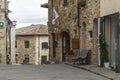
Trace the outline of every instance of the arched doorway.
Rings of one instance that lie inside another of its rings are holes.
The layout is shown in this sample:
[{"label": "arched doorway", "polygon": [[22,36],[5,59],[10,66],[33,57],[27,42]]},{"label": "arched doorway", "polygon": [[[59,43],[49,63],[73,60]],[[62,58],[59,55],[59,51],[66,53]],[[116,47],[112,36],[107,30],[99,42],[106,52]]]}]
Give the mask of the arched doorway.
[{"label": "arched doorway", "polygon": [[17,65],[19,61],[18,58],[19,60],[19,55],[17,54],[15,54],[15,62]]},{"label": "arched doorway", "polygon": [[66,60],[65,59],[66,51],[69,50],[70,50],[70,37],[68,32],[64,31],[62,34],[62,61],[65,62]]}]

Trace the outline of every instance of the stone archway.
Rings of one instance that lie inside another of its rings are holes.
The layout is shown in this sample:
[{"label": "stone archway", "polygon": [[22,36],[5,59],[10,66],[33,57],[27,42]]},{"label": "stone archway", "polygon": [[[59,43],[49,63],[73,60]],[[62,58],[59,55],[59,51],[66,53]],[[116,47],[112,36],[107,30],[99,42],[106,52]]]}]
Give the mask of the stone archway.
[{"label": "stone archway", "polygon": [[68,32],[64,31],[63,33],[62,31],[62,61],[65,62],[66,60],[65,59],[66,51],[70,50],[70,36]]}]

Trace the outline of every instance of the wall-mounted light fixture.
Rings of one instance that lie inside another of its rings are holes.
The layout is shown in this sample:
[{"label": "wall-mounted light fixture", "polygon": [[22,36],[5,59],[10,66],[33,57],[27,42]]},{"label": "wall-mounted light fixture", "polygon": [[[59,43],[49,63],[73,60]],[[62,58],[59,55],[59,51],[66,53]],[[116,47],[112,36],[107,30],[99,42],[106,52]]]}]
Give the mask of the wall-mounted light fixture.
[{"label": "wall-mounted light fixture", "polygon": [[80,4],[79,7],[85,7],[86,5],[86,0],[78,0],[79,4]]},{"label": "wall-mounted light fixture", "polygon": [[93,36],[92,31],[88,31],[90,37],[92,38]]},{"label": "wall-mounted light fixture", "polygon": [[13,26],[14,26],[18,25],[15,23],[18,23],[14,20],[15,21],[12,21]]}]

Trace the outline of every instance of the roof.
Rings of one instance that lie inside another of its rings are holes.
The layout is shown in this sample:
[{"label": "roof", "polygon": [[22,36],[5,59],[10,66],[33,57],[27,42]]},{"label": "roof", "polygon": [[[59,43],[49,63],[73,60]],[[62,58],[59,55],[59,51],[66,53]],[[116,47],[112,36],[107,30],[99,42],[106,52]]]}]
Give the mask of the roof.
[{"label": "roof", "polygon": [[17,29],[16,30],[16,35],[48,35],[48,27],[49,26],[40,24],[36,25],[32,24],[32,25],[25,27]]}]

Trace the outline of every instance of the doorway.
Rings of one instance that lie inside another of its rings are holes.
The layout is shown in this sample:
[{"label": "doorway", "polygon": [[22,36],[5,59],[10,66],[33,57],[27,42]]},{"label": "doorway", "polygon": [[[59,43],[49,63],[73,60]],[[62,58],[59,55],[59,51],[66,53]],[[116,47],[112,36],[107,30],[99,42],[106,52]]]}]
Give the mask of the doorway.
[{"label": "doorway", "polygon": [[118,44],[117,46],[118,41],[116,40],[118,40],[117,33],[117,26],[118,28],[117,24],[118,26],[118,21],[117,20],[118,16],[116,15],[112,15],[110,18],[111,22],[110,23],[111,27],[110,25],[110,66],[114,68],[115,70],[116,66],[116,62],[117,50]]},{"label": "doorway", "polygon": [[116,13],[111,15],[105,16],[102,18],[102,22],[100,31],[104,36],[105,40],[107,43],[107,48],[109,53],[109,57],[110,67],[114,69],[116,69],[117,61],[118,47],[119,46],[118,43],[118,29],[119,31],[118,26],[118,22],[119,24],[118,19],[119,15],[120,14]]},{"label": "doorway", "polygon": [[41,64],[46,64],[47,62],[47,56],[41,56]]},{"label": "doorway", "polygon": [[19,58],[18,54],[15,54],[15,63],[18,64],[18,56]]},{"label": "doorway", "polygon": [[69,32],[68,34],[65,30],[62,34],[62,61],[65,62],[66,60],[65,59],[66,51],[70,50],[70,37]]},{"label": "doorway", "polygon": [[29,55],[30,54],[25,54],[24,57],[23,63],[26,64],[28,64],[30,60]]}]

